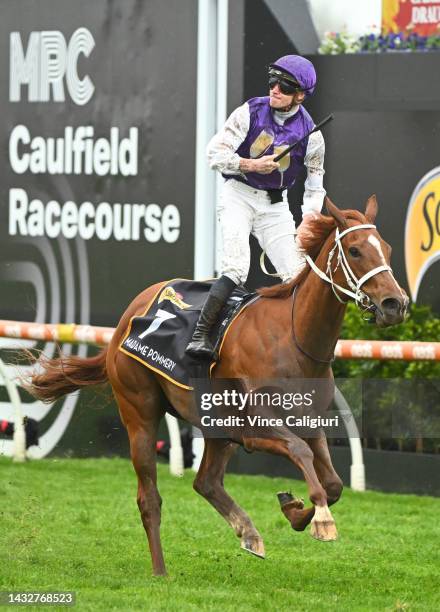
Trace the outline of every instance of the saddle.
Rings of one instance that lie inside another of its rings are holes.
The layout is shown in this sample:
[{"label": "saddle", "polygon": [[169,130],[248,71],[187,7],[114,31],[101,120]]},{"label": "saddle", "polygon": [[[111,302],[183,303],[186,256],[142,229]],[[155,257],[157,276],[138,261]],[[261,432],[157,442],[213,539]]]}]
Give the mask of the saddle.
[{"label": "saddle", "polygon": [[[141,316],[133,317],[130,322],[126,334],[119,347],[120,351],[182,388],[191,389],[190,379],[194,377],[199,362],[185,353],[185,349],[191,338],[207,295],[215,280],[197,281],[176,278],[160,288]],[[247,306],[259,298],[258,294],[248,292],[244,287],[240,286],[235,289],[221,312],[217,323],[214,327],[210,338],[220,355],[223,338],[232,324]],[[208,365],[210,374],[216,361]]]}]

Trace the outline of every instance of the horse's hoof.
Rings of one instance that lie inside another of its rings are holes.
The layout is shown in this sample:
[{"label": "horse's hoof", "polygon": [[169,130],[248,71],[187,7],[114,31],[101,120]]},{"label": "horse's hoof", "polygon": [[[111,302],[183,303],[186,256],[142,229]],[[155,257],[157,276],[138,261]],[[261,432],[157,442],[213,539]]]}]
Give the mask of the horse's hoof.
[{"label": "horse's hoof", "polygon": [[281,509],[284,515],[291,524],[292,528],[296,531],[303,531],[309,523],[312,517],[314,511],[308,512],[304,509],[304,500],[301,498],[296,498],[291,493],[285,492],[277,494]]},{"label": "horse's hoof", "polygon": [[331,520],[318,521],[312,519],[311,524],[311,536],[316,539],[322,541],[333,541],[337,540],[338,536],[335,522]]},{"label": "horse's hoof", "polygon": [[283,512],[285,510],[296,509],[300,510],[304,508],[304,500],[301,498],[297,498],[293,496],[290,492],[280,492],[276,494]]},{"label": "horse's hoof", "polygon": [[265,553],[264,544],[261,539],[255,539],[247,538],[249,539],[244,538],[241,542],[241,548],[246,551],[262,559],[266,558],[265,557]]}]

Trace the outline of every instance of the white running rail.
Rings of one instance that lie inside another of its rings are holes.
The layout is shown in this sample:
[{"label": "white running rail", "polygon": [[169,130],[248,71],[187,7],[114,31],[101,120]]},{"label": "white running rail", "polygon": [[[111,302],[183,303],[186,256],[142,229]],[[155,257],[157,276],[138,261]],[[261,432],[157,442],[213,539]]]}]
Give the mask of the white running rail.
[{"label": "white running rail", "polygon": [[350,485],[353,490],[358,491],[366,491],[365,468],[363,457],[363,452],[359,432],[354,418],[349,405],[339,389],[335,386],[335,396],[334,400],[337,408],[343,418],[350,445],[352,463],[350,467]]},{"label": "white running rail", "polygon": [[21,407],[21,401],[15,381],[8,376],[7,369],[1,358],[0,361],[0,375],[3,379],[14,409],[14,423],[13,452],[13,462],[24,462],[26,459],[26,439],[23,414]]}]

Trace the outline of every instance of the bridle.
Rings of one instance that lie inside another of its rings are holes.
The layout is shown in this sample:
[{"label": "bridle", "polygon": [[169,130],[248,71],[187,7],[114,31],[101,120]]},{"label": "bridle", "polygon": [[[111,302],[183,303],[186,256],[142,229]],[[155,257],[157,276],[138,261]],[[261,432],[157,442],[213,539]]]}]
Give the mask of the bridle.
[{"label": "bridle", "polygon": [[[382,272],[390,272],[392,275],[392,268],[386,264],[376,267],[365,274],[359,279],[355,275],[348,262],[341,243],[343,237],[350,232],[362,229],[376,229],[376,226],[372,224],[360,224],[348,228],[341,232],[336,227],[335,243],[328,256],[327,262],[326,273],[321,270],[310,257],[309,255],[305,255],[306,261],[314,272],[323,280],[331,285],[334,295],[340,303],[345,304],[349,301],[343,300],[337,292],[341,292],[354,300],[358,307],[364,310],[375,311],[377,307],[373,303],[367,294],[363,292],[361,288],[367,280]],[[329,359],[323,359],[317,358],[305,351],[299,344],[296,338],[294,327],[294,307],[296,288],[295,288],[292,305],[292,334],[294,342],[299,351],[313,361],[325,365],[330,365],[334,360],[334,355]],[[333,280],[333,275],[340,266],[350,289],[341,286]],[[336,255],[336,264],[333,268],[333,259]]]},{"label": "bridle", "polygon": [[[305,259],[312,270],[324,281],[330,284],[333,292],[338,301],[343,304],[347,304],[348,300],[343,300],[340,296],[338,292],[342,293],[354,300],[358,307],[365,311],[374,312],[377,308],[366,293],[361,288],[369,279],[382,272],[388,272],[392,275],[392,270],[390,266],[386,264],[376,267],[371,270],[358,279],[352,270],[342,247],[342,238],[352,231],[356,231],[364,229],[376,229],[375,224],[358,224],[340,232],[337,226],[334,241],[336,242],[329,253],[327,261],[326,272],[323,271],[318,267],[310,256],[306,254]],[[317,358],[308,353],[301,347],[297,341],[294,330],[294,307],[296,290],[295,286],[292,303],[292,331],[293,339],[297,348],[306,356],[317,363],[326,364],[330,364],[334,361],[334,356],[327,360]],[[342,268],[349,290],[334,281],[333,276],[340,266]],[[278,274],[269,273],[266,269],[264,263],[264,259],[265,251],[263,251],[260,258],[260,265],[264,273],[270,276],[278,276]],[[336,263],[333,268],[333,260],[336,255]],[[271,240],[271,242],[280,237],[279,236]]]},{"label": "bridle", "polygon": [[[309,255],[305,254],[305,259],[312,270],[323,280],[331,285],[334,295],[340,303],[345,304],[349,301],[345,301],[339,296],[338,291],[353,299],[357,305],[365,310],[374,310],[375,307],[371,300],[361,289],[365,282],[374,276],[382,272],[390,272],[392,275],[392,268],[386,264],[377,267],[368,272],[359,279],[355,275],[350,266],[343,250],[341,241],[344,236],[353,231],[357,231],[361,229],[376,229],[375,224],[359,224],[348,228],[340,232],[336,226],[335,243],[328,256],[326,272],[322,271],[315,263]],[[339,267],[341,267],[347,282],[349,289],[342,287],[333,280],[333,276]],[[263,263],[268,244],[260,257],[260,266],[263,272],[269,276],[278,277],[278,273],[269,273]],[[293,235],[289,233],[272,238],[268,245],[281,237]],[[332,270],[332,261],[336,254],[336,264]]]},{"label": "bridle", "polygon": [[[343,300],[337,292],[340,292],[353,299],[360,308],[367,309],[371,309],[374,305],[368,295],[362,291],[361,287],[372,277],[382,272],[390,272],[392,275],[392,268],[386,264],[376,267],[365,274],[359,279],[352,270],[342,247],[342,238],[350,232],[362,229],[376,229],[375,224],[360,224],[348,228],[341,232],[336,227],[335,244],[329,253],[327,261],[326,273],[321,270],[310,257],[309,255],[305,255],[306,261],[314,272],[323,280],[331,285],[334,294],[340,303],[346,304],[348,300]],[[333,276],[339,267],[341,267],[348,285],[349,289],[342,287],[333,280]],[[336,265],[332,267],[333,258],[336,256]]]}]

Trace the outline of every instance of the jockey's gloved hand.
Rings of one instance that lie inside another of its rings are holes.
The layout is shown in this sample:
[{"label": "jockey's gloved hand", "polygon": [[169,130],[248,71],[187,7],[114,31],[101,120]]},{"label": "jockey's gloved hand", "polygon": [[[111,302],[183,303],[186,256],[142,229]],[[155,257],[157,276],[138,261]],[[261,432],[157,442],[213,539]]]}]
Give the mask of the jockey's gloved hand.
[{"label": "jockey's gloved hand", "polygon": [[298,228],[296,236],[296,243],[299,248],[304,249],[305,239],[311,235],[312,231],[311,227],[309,222],[314,219],[318,218],[318,214],[314,211],[308,211],[303,214],[302,221]]}]

